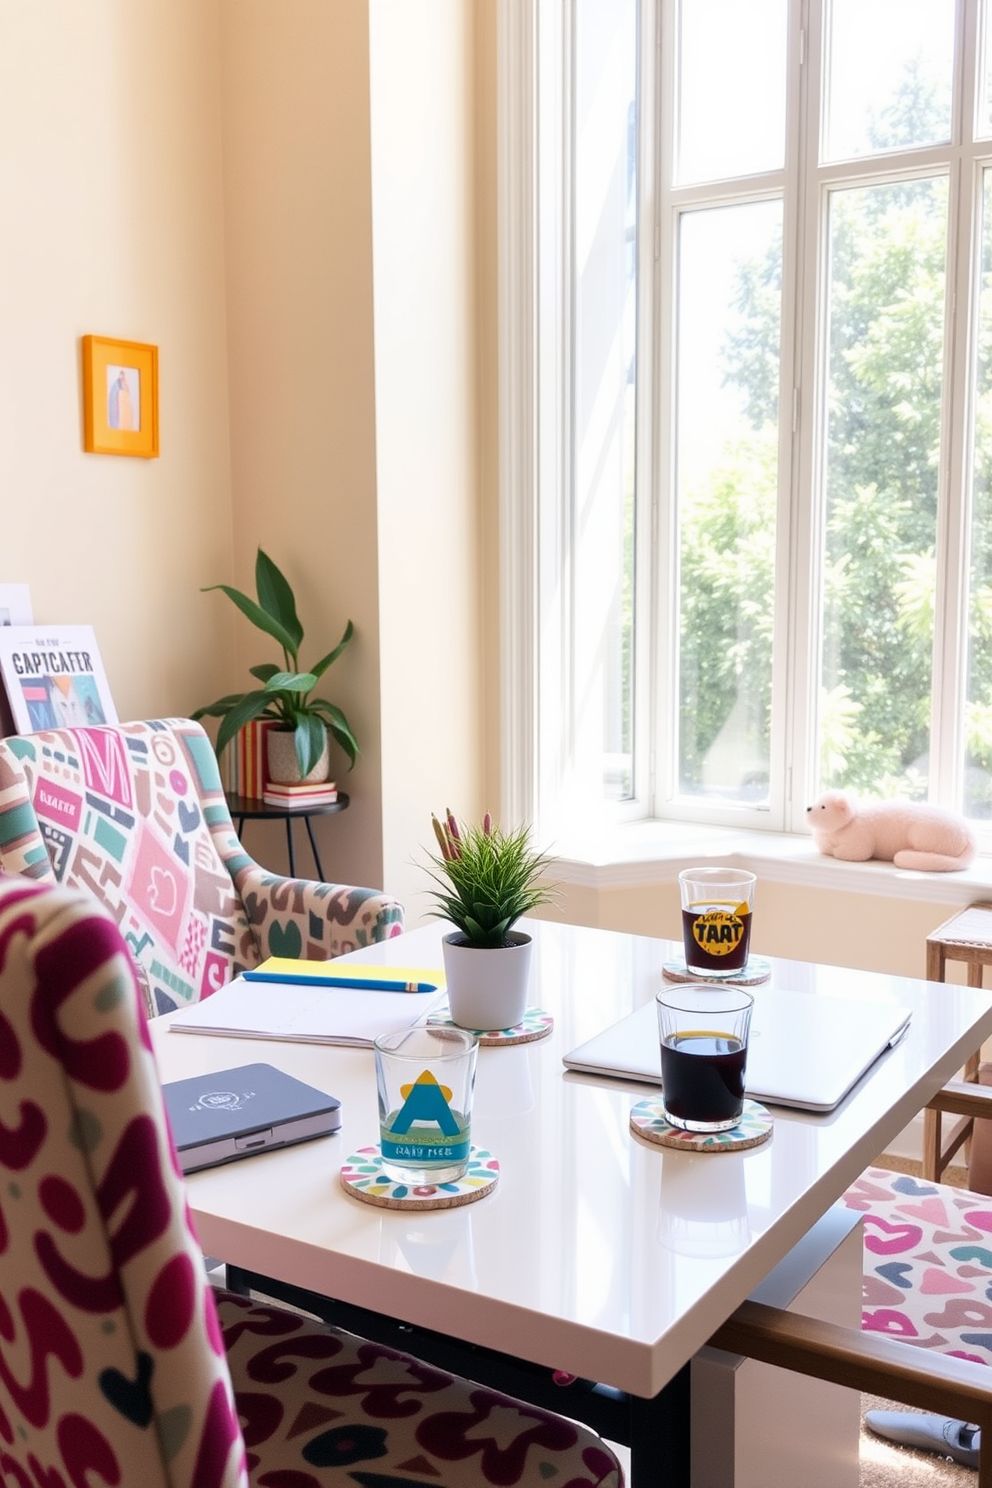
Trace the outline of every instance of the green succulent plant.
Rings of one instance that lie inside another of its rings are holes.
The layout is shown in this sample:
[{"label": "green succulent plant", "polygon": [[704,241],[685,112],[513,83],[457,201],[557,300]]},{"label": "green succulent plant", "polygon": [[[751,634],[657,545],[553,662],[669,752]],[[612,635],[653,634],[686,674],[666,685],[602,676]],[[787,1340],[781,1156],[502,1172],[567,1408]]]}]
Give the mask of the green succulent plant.
[{"label": "green succulent plant", "polygon": [[202,593],[220,589],[257,628],[274,639],[283,649],[283,665],[263,663],[248,669],[262,686],[250,691],[230,694],[192,712],[195,721],[204,717],[221,718],[216,745],[218,756],[246,724],[258,718],[270,719],[295,734],[295,749],[301,777],[305,777],[321,757],[327,730],[343,749],[352,768],[360,750],[352,730],[342,710],[324,698],[311,696],[319,681],[351,639],[355,630],[349,618],[340,642],[310,669],[303,672],[298,659],[304,633],[297,615],[295,597],[291,586],[277,565],[259,547],[255,567],[257,601],[225,583],[204,587]]},{"label": "green succulent plant", "polygon": [[427,870],[437,887],[430,891],[435,904],[434,916],[450,921],[464,937],[464,942],[474,947],[500,947],[508,944],[507,935],[518,918],[539,906],[554,901],[554,887],[541,879],[552,860],[548,854],[536,851],[529,844],[530,830],[525,827],[504,832],[487,813],[481,826],[460,826],[453,814],[447,810],[443,823],[434,815],[431,819],[441,855],[429,854],[433,867]]}]

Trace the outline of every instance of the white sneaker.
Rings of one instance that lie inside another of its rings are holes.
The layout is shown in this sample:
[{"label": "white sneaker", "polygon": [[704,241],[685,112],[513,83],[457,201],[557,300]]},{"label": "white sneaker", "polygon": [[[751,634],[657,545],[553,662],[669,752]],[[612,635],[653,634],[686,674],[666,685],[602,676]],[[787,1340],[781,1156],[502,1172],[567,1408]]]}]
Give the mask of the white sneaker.
[{"label": "white sneaker", "polygon": [[868,1411],[865,1417],[865,1425],[874,1433],[897,1444],[917,1449],[932,1451],[959,1464],[978,1469],[981,1429],[966,1422],[934,1415],[892,1411]]}]

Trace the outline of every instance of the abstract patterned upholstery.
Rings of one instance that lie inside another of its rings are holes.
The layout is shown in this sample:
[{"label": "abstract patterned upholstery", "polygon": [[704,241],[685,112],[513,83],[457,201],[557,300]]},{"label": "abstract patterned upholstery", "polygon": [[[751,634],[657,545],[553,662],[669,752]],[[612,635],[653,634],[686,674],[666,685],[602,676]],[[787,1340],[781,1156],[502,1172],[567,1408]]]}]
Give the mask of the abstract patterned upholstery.
[{"label": "abstract patterned upholstery", "polygon": [[0,739],[0,870],[91,891],[113,915],[144,980],[150,1012],[159,1013],[197,1001],[270,954],[325,960],[401,932],[403,909],[396,900],[370,888],[320,884],[268,873],[245,853],[235,833],[210,740],[199,724],[185,719],[166,719],[103,727],[56,730]]},{"label": "abstract patterned upholstery", "polygon": [[876,1168],[869,1168],[845,1194],[843,1203],[864,1215],[863,1330],[884,1333],[899,1340],[950,1355],[992,1365],[992,1197]]},{"label": "abstract patterned upholstery", "polygon": [[487,1484],[542,1488],[621,1488],[619,1465],[597,1436],[568,1422],[293,1313],[210,1287],[192,1226],[131,965],[113,920],[86,895],[12,876],[0,878],[0,1480],[15,1488],[247,1488],[416,1488],[467,1488]]}]

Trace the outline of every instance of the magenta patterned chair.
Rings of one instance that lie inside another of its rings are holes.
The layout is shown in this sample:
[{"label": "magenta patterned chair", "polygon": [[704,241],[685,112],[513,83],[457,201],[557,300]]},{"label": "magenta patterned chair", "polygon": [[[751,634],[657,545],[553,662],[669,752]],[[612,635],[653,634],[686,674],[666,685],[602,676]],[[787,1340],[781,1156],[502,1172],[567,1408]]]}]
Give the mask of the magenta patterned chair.
[{"label": "magenta patterned chair", "polygon": [[621,1470],[602,1440],[581,1427],[290,1311],[211,1287],[192,1228],[131,963],[113,921],[88,895],[11,876],[0,878],[0,1478],[15,1488],[117,1484],[132,1488],[342,1488],[509,1485],[527,1488],[622,1488]]},{"label": "magenta patterned chair", "polygon": [[324,960],[402,932],[404,911],[395,899],[370,888],[322,884],[268,873],[245,853],[235,832],[210,741],[198,722],[164,719],[101,727],[56,730],[0,739],[0,870],[91,891],[113,915],[140,972],[149,1012],[160,1013],[201,1000],[243,970],[272,954]]}]

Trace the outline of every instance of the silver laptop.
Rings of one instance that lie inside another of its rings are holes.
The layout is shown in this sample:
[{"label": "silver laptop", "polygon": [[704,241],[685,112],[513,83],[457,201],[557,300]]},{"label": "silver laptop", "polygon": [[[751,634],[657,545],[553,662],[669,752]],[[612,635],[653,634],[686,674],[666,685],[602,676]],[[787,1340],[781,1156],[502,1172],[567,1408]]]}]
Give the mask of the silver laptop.
[{"label": "silver laptop", "polygon": [[[832,1111],[881,1054],[900,1039],[908,1027],[911,1013],[903,1007],[760,987],[755,992],[746,1073],[746,1093],[756,1100],[821,1112]],[[653,1000],[564,1056],[567,1069],[661,1084],[660,1055],[656,1008]]]},{"label": "silver laptop", "polygon": [[163,1088],[170,1124],[184,1174],[337,1131],[341,1125],[340,1101],[270,1065],[259,1063],[163,1084]]}]

